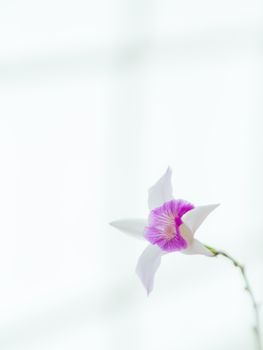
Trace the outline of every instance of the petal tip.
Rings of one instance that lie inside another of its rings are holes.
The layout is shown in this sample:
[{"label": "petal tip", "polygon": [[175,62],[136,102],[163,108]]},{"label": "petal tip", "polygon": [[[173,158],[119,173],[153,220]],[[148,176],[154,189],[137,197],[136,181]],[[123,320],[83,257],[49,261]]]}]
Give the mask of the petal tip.
[{"label": "petal tip", "polygon": [[168,167],[165,172],[162,176],[154,185],[149,188],[148,193],[148,201],[149,209],[151,210],[160,206],[167,201],[173,199],[173,193],[171,180],[172,174],[172,170],[168,165]]},{"label": "petal tip", "polygon": [[109,225],[115,228],[119,228],[118,227],[117,223],[116,225],[117,221],[111,221],[113,222],[109,222]]},{"label": "petal tip", "polygon": [[210,213],[214,211],[219,205],[219,203],[215,204],[213,204],[197,206],[191,210],[187,211],[182,218],[183,222],[187,225],[192,232],[195,233],[195,232],[207,217]]},{"label": "petal tip", "polygon": [[149,288],[151,287],[149,286],[145,283],[143,276],[140,273],[136,267],[136,273],[144,288],[146,293],[146,296],[149,297],[151,293],[153,288]]},{"label": "petal tip", "polygon": [[166,172],[166,174],[172,175],[172,168],[169,166],[168,165]]},{"label": "petal tip", "polygon": [[159,266],[160,266],[162,253],[159,247],[153,245],[149,245],[143,252],[139,258],[135,271],[143,286],[146,292],[147,296],[149,296],[153,289],[154,285],[154,280],[155,274]]}]

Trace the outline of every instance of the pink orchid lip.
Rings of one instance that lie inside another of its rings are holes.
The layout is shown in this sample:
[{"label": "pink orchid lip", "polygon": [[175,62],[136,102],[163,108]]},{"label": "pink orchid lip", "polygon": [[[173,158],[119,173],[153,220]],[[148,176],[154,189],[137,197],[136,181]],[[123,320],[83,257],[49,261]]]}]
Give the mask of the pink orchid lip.
[{"label": "pink orchid lip", "polygon": [[161,206],[152,210],[149,217],[149,225],[145,229],[144,236],[150,243],[158,245],[162,250],[167,252],[178,251],[188,248],[188,242],[182,235],[180,231],[180,226],[183,224],[182,217],[185,213],[194,208],[194,205],[184,200],[179,199],[177,200],[173,200],[166,202]]}]

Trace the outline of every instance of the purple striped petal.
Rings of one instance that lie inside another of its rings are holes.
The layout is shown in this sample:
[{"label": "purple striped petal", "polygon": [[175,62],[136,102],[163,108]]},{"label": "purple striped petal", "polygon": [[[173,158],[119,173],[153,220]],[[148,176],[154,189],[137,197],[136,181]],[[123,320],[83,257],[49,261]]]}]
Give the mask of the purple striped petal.
[{"label": "purple striped petal", "polygon": [[185,213],[194,208],[192,204],[183,200],[172,200],[165,203],[161,206],[152,210],[149,217],[149,225],[145,229],[145,238],[153,244],[157,244],[162,250],[167,252],[178,251],[185,249],[190,245],[186,237],[182,235],[182,233],[179,227],[183,224],[182,217]]}]

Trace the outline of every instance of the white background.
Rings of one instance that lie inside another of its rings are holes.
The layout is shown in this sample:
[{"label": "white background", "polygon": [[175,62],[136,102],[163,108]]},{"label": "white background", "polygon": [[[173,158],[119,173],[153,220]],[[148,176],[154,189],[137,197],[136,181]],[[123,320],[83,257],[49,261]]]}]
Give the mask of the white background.
[{"label": "white background", "polygon": [[124,235],[107,224],[114,219],[147,216],[147,190],[163,173],[169,164],[172,168],[175,196],[197,204],[222,203],[200,228],[198,238],[207,244],[224,249],[245,263],[258,301],[263,301],[263,238],[262,203],[263,189],[262,96],[263,90],[262,1],[129,0],[66,1],[56,0],[42,2],[2,0],[0,6],[0,344],[1,350],[119,350],[157,350],[162,349],[190,350],[253,349],[253,314],[238,271],[223,259],[171,254],[164,259],[156,277],[155,289],[148,299],[134,271],[137,260],[146,244]]}]

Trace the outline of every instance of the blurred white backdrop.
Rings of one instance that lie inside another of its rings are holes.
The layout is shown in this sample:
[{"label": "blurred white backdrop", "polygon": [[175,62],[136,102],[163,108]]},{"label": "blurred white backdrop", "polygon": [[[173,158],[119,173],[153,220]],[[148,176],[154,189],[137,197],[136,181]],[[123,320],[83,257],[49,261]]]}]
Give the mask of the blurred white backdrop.
[{"label": "blurred white backdrop", "polygon": [[0,350],[46,350],[91,349],[98,350],[135,349],[168,350],[253,349],[253,315],[238,272],[225,260],[175,254],[167,256],[157,274],[154,291],[148,299],[133,270],[145,244],[124,235],[109,226],[107,222],[124,217],[143,217],[147,215],[147,190],[163,173],[169,164],[172,168],[175,195],[197,204],[220,202],[222,206],[212,214],[199,231],[199,238],[206,243],[226,250],[245,263],[258,300],[263,300],[263,237],[262,202],[263,188],[262,95],[263,91],[262,2],[254,0],[202,1],[186,0],[138,1],[124,0],[72,1],[48,0],[43,3],[32,1],[1,0],[0,5],[0,199]]}]

